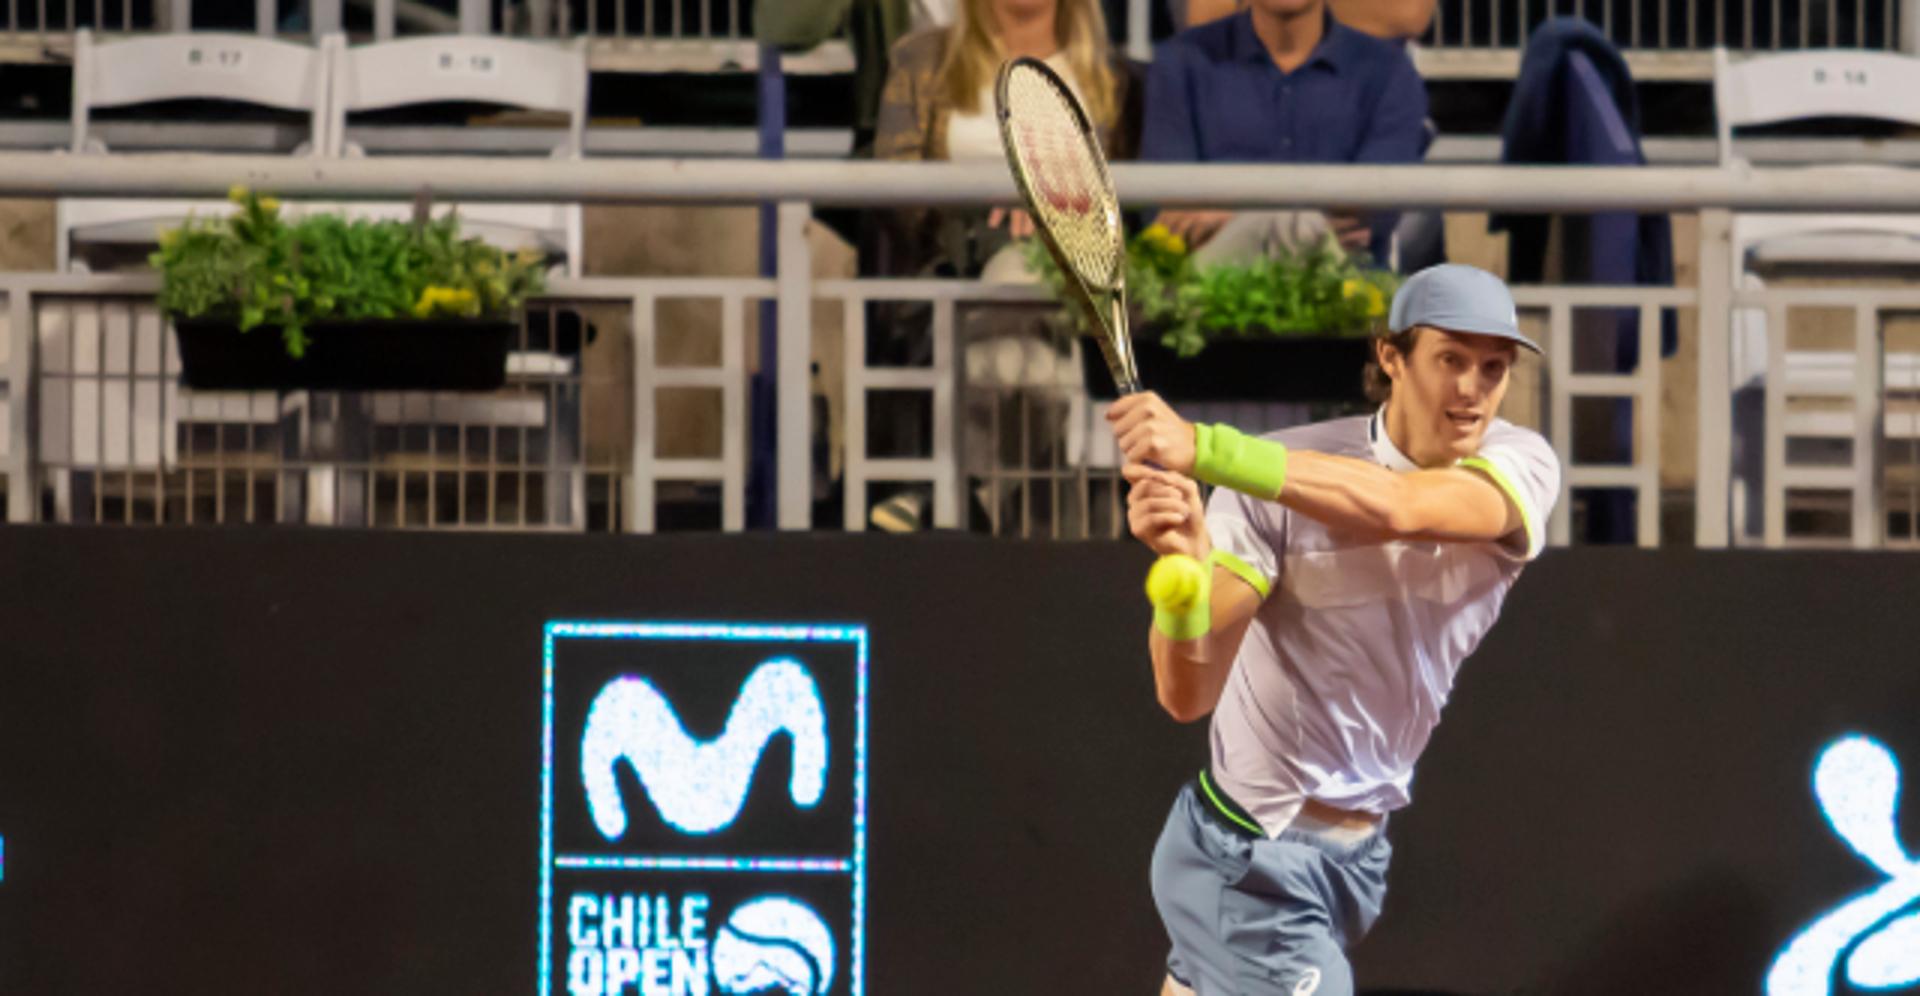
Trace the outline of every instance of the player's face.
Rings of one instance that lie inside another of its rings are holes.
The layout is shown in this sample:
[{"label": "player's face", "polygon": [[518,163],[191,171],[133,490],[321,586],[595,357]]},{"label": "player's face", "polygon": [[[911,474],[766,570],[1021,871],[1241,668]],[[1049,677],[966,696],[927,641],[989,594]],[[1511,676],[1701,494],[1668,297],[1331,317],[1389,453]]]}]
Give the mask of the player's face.
[{"label": "player's face", "polygon": [[1452,333],[1432,328],[1421,328],[1408,355],[1402,356],[1389,346],[1382,348],[1382,365],[1393,382],[1391,413],[1395,426],[1403,431],[1394,434],[1408,446],[1408,456],[1423,466],[1443,465],[1475,454],[1506,393],[1518,348],[1512,341],[1490,336]]}]

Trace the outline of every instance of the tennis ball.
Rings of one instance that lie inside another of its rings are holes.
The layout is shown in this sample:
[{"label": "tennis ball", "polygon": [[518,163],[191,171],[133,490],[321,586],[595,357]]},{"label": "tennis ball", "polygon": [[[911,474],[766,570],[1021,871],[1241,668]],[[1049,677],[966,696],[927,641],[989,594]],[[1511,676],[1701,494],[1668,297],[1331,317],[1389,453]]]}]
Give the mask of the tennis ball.
[{"label": "tennis ball", "polygon": [[1157,608],[1177,611],[1192,606],[1207,578],[1203,566],[1193,557],[1182,554],[1169,554],[1159,558],[1150,570],[1146,580],[1146,592],[1149,599]]}]

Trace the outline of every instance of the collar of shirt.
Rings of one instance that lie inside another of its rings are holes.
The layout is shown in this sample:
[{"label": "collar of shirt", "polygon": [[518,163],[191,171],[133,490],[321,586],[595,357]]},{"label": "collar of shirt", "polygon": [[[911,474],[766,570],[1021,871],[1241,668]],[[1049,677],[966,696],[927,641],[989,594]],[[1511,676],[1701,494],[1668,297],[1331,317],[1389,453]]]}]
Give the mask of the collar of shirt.
[{"label": "collar of shirt", "polygon": [[[1295,72],[1316,65],[1324,65],[1337,75],[1350,54],[1354,31],[1340,23],[1329,13],[1323,13],[1323,35],[1310,56]],[[1232,16],[1230,36],[1230,54],[1237,60],[1261,62],[1279,72],[1279,67],[1273,63],[1272,56],[1253,28],[1251,10],[1244,10]]]},{"label": "collar of shirt", "polygon": [[1387,407],[1383,405],[1375,413],[1368,426],[1368,435],[1371,451],[1377,462],[1389,469],[1399,472],[1405,472],[1421,469],[1415,463],[1397,448],[1384,428],[1384,413]]}]

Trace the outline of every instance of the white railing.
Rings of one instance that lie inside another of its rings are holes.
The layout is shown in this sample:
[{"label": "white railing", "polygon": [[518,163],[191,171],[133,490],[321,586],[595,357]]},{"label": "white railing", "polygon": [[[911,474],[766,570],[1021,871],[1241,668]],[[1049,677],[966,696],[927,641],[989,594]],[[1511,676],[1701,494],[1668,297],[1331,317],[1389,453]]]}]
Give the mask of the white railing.
[{"label": "white railing", "polygon": [[[861,528],[869,484],[909,482],[932,493],[931,523],[962,523],[969,490],[953,414],[973,389],[959,361],[954,307],[1035,299],[1034,292],[960,282],[813,279],[805,234],[812,204],[974,204],[1012,200],[1005,171],[985,166],[726,162],[434,162],[367,160],[317,164],[262,157],[71,157],[0,155],[0,195],[208,196],[238,176],[285,196],[348,199],[408,196],[419,176],[433,174],[435,195],[457,200],[545,198],[722,203],[779,199],[779,273],[768,279],[599,278],[556,283],[554,298],[626,313],[636,342],[632,367],[598,386],[635,405],[630,443],[613,456],[586,431],[627,429],[588,421],[570,450],[553,441],[552,428],[572,424],[566,405],[594,411],[592,361],[557,373],[552,357],[524,367],[512,390],[550,407],[519,422],[492,414],[488,432],[521,440],[507,470],[522,476],[513,516],[481,515],[467,525],[646,528],[662,486],[692,481],[721,492],[720,528],[741,523],[746,465],[746,307],[771,299],[778,309],[778,523],[792,530],[812,525],[811,309],[816,300],[838,300],[845,310],[846,527]],[[1661,377],[1654,340],[1661,309],[1692,309],[1698,326],[1696,544],[1721,547],[1731,540],[1731,426],[1728,329],[1735,307],[1793,307],[1827,300],[1813,291],[1780,289],[1734,294],[1728,209],[1920,211],[1920,173],[1783,170],[1388,167],[1179,167],[1120,165],[1114,174],[1129,202],[1270,207],[1328,204],[1497,210],[1693,209],[1701,214],[1698,288],[1517,287],[1523,311],[1546,312],[1553,362],[1544,376],[1541,421],[1569,456],[1574,406],[1582,398],[1628,399],[1635,443],[1625,464],[1569,464],[1567,488],[1627,488],[1637,495],[1640,543],[1658,542]],[[0,283],[10,328],[4,343],[8,509],[15,521],[40,517],[47,469],[62,470],[37,456],[33,405],[48,371],[35,356],[43,321],[41,301],[121,300],[124,307],[152,291],[140,278],[24,274]],[[860,349],[866,301],[925,301],[934,313],[934,365],[916,369],[869,368]],[[657,303],[686,296],[720,301],[720,361],[704,369],[681,369],[653,362],[649,344]],[[719,453],[697,458],[662,453],[651,423],[654,396],[675,389],[719,391],[725,444]],[[927,395],[935,421],[931,451],[911,459],[868,458],[864,442],[868,394],[881,389]],[[1635,372],[1594,374],[1566,366],[1579,313],[1618,308],[1638,309],[1642,362]],[[406,496],[408,477],[499,471],[500,448],[479,460],[461,448],[453,463],[375,450],[346,456],[358,484]],[[1073,461],[1051,480],[1081,486],[1082,529],[1093,529],[1093,486],[1112,472],[1095,461],[1097,432],[1085,432]],[[579,486],[545,490],[537,523],[527,474],[559,473]],[[1873,384],[1879,366],[1865,361],[1869,330],[1864,318],[1850,375],[1856,384]],[[1870,406],[1856,409],[1847,431],[1876,476],[1880,462],[1862,427]],[[273,472],[317,470],[326,458],[294,448],[277,456]],[[1856,297],[1881,313],[1909,306],[1908,296]],[[153,373],[146,368],[100,366],[80,379]],[[1769,475],[1775,496],[1801,488],[1792,472]],[[1880,542],[1886,530],[1876,524],[1848,532],[1851,542]],[[1882,496],[1851,505],[1856,517],[1878,515]],[[108,421],[122,402],[87,394]],[[530,464],[524,450],[544,441],[544,465]],[[402,475],[398,484],[368,483],[382,473]],[[411,423],[402,417],[391,431],[405,436]]]}]

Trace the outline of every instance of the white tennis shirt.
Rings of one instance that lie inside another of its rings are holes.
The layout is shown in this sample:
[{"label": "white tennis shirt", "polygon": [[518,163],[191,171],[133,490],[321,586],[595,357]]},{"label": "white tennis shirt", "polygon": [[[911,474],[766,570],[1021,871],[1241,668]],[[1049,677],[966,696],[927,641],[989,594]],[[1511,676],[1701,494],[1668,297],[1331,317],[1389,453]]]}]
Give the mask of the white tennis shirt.
[{"label": "white tennis shirt", "polygon": [[[1232,566],[1265,596],[1235,659],[1211,722],[1212,776],[1272,836],[1286,828],[1308,797],[1341,809],[1384,813],[1407,805],[1414,766],[1437,724],[1460,666],[1490,629],[1521,570],[1543,548],[1545,524],[1560,490],[1560,464],[1546,440],[1533,432],[1495,419],[1476,457],[1462,462],[1488,473],[1520,510],[1525,531],[1503,543],[1376,542],[1345,535],[1276,503],[1217,488],[1208,503],[1207,522],[1214,547],[1241,562]],[[1377,414],[1311,424],[1267,435],[1292,448],[1371,460],[1399,472],[1418,468],[1392,444]]]}]

